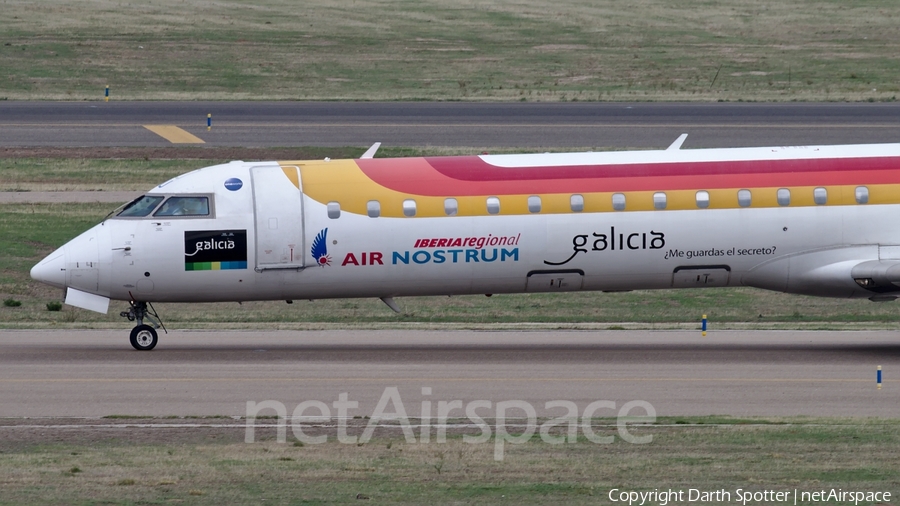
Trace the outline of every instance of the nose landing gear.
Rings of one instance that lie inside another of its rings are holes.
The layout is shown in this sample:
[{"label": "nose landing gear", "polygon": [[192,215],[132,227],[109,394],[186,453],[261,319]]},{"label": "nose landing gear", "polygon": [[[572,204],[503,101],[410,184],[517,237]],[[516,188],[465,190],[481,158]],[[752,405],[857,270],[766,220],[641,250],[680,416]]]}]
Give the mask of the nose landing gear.
[{"label": "nose landing gear", "polygon": [[142,324],[133,328],[130,335],[130,340],[131,344],[135,349],[143,351],[150,350],[154,348],[158,341],[158,335],[155,329],[148,325]]},{"label": "nose landing gear", "polygon": [[[148,310],[148,302],[140,302],[130,301],[130,306],[129,310],[121,312],[120,316],[126,318],[130,321],[136,321],[137,325],[132,330],[130,336],[130,343],[136,350],[143,351],[148,351],[153,349],[156,345],[158,341],[158,335],[155,329],[161,327],[166,333],[168,333],[151,303]],[[154,326],[147,325],[143,323],[146,317]]]}]

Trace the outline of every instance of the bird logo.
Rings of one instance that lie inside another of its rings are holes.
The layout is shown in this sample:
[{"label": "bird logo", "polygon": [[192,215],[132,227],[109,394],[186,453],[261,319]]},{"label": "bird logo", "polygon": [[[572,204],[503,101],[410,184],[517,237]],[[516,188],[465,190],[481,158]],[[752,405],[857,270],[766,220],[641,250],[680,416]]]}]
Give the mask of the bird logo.
[{"label": "bird logo", "polygon": [[331,264],[331,257],[329,254],[328,256],[326,239],[328,230],[326,227],[316,236],[312,243],[311,252],[312,257],[313,257],[318,265],[323,267]]}]

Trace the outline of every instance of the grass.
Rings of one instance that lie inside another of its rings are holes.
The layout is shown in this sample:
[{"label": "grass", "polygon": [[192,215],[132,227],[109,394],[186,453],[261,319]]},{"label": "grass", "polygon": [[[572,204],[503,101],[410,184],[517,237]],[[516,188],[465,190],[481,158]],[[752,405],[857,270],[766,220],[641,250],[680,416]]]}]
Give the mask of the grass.
[{"label": "grass", "polygon": [[167,442],[166,429],[156,429],[152,437],[130,438],[131,429],[91,438],[69,436],[65,442],[46,440],[6,445],[0,462],[1,504],[91,503],[116,504],[186,502],[193,504],[256,503],[263,501],[281,504],[357,503],[364,497],[380,504],[491,504],[502,502],[521,504],[607,504],[610,489],[645,491],[673,489],[728,490],[734,495],[736,490],[816,491],[833,489],[896,492],[900,484],[900,421],[808,419],[795,420],[718,420],[716,425],[701,417],[679,426],[662,419],[658,425],[631,430],[635,435],[654,435],[651,444],[630,445],[617,438],[613,444],[594,444],[582,438],[575,444],[549,445],[536,436],[524,444],[506,445],[504,461],[493,461],[493,444],[465,444],[458,435],[441,444],[411,444],[398,437],[381,436],[364,445],[338,444],[332,436],[327,444],[308,445],[279,444],[269,439],[245,445],[240,428],[226,434],[197,433],[176,443]]},{"label": "grass", "polygon": [[726,2],[690,0],[675,3],[656,0],[585,2],[577,1],[505,0],[489,3],[392,0],[308,1],[301,6],[287,0],[260,0],[255,2],[158,0],[153,2],[54,0],[39,3],[7,0],[0,3],[0,65],[6,78],[0,81],[0,100],[100,100],[109,84],[112,100],[313,100],[515,100],[536,101],[655,100],[893,100],[897,94],[900,44],[895,32],[899,11],[891,0],[846,3],[838,0],[739,0]]},{"label": "grass", "polygon": [[[522,294],[448,297],[410,297],[397,299],[404,313],[397,315],[376,299],[297,301],[290,306],[282,302],[249,302],[242,304],[157,304],[168,326],[176,328],[258,327],[269,328],[306,328],[327,325],[382,327],[455,324],[480,327],[498,324],[510,326],[529,324],[557,326],[597,325],[611,329],[634,325],[679,328],[696,326],[702,314],[708,314],[714,328],[744,327],[767,328],[858,328],[860,323],[867,328],[896,328],[896,309],[894,304],[874,304],[865,300],[824,299],[766,292],[748,288],[639,291],[625,293],[588,292],[557,294]],[[117,315],[116,305],[106,316],[65,306],[63,311],[48,311],[48,303],[59,300],[60,291],[32,281],[28,274],[31,267],[45,255],[101,220],[116,204],[0,204],[0,236],[7,239],[0,243],[0,298],[21,301],[21,307],[0,307],[0,327],[119,327],[124,323]]]},{"label": "grass", "polygon": [[0,158],[0,191],[105,191],[146,190],[187,171],[216,163],[210,160],[126,160],[63,158],[65,159],[4,159]]}]

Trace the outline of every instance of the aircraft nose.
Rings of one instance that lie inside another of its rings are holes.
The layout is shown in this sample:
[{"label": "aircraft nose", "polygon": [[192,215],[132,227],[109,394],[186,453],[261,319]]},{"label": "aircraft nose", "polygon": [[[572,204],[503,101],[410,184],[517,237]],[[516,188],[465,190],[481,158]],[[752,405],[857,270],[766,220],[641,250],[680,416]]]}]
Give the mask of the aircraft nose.
[{"label": "aircraft nose", "polygon": [[97,230],[102,227],[98,225],[86,231],[53,252],[32,268],[31,277],[36,280],[52,286],[63,288],[69,287],[93,293],[99,291],[100,269],[99,241],[101,237]]},{"label": "aircraft nose", "polygon": [[32,279],[55,287],[66,288],[66,257],[64,248],[59,248],[46,257],[33,267],[30,272]]}]

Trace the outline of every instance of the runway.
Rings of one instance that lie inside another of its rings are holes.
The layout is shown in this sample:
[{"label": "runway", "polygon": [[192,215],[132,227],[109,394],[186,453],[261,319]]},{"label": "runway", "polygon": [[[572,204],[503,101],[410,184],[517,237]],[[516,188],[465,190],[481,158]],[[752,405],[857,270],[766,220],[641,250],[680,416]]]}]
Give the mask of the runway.
[{"label": "runway", "polygon": [[[149,353],[131,350],[125,328],[118,330],[0,330],[0,417],[207,416],[245,416],[248,402],[278,401],[291,413],[300,402],[314,400],[331,406],[344,394],[359,405],[348,416],[370,416],[388,387],[396,387],[409,416],[418,418],[423,401],[430,401],[434,413],[439,402],[524,400],[535,407],[539,416],[561,416],[560,410],[544,409],[548,400],[574,401],[581,411],[593,401],[613,401],[617,409],[631,401],[650,402],[659,417],[683,415],[896,417],[900,411],[900,339],[895,332],[720,331],[703,338],[698,332],[666,331],[559,331],[507,332],[384,330],[374,331],[174,331],[161,336],[158,348]],[[883,367],[884,388],[876,389],[876,366]],[[616,416],[616,411],[608,408],[595,416]]]},{"label": "runway", "polygon": [[[900,141],[900,103],[581,103],[339,102],[0,102],[0,148],[16,146],[172,146],[172,142],[152,130],[156,125],[173,126],[185,132],[180,141],[199,138],[203,146],[285,147],[290,146],[366,146],[378,140],[388,146],[416,146],[553,148],[664,148],[682,133],[690,133],[684,148],[873,143]],[[207,115],[211,115],[212,127],[207,131]]]}]

